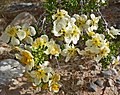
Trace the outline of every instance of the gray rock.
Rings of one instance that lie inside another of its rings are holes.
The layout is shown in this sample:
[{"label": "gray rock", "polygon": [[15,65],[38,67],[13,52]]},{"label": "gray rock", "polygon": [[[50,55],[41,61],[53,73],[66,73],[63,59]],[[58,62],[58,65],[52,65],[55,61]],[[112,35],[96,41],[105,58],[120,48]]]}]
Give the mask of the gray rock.
[{"label": "gray rock", "polygon": [[6,11],[12,11],[23,10],[29,8],[27,9],[32,8],[37,8],[38,6],[38,5],[31,3],[16,3],[9,5]]},{"label": "gray rock", "polygon": [[106,78],[112,76],[113,74],[111,70],[106,70],[101,72],[102,76]]},{"label": "gray rock", "polygon": [[12,79],[19,77],[21,77],[22,76],[24,71],[25,71],[25,67],[24,67],[17,61],[13,59],[6,59],[2,61],[0,61],[0,85],[5,85],[11,81],[12,81]]},{"label": "gray rock", "polygon": [[116,81],[117,84],[120,85],[120,78],[117,78]]},{"label": "gray rock", "polygon": [[87,87],[88,89],[88,91],[92,92],[96,92],[97,90],[97,85],[93,83],[89,83]]},{"label": "gray rock", "polygon": [[110,76],[114,76],[118,75],[118,73],[116,69],[113,68],[109,70],[105,70],[101,72],[102,76],[106,78],[109,78]]},{"label": "gray rock", "polygon": [[116,69],[112,68],[111,70],[113,74],[114,75],[118,75],[118,73]]},{"label": "gray rock", "polygon": [[27,12],[23,12],[19,14],[18,14],[10,24],[12,26],[16,25],[20,25],[25,24],[25,23],[29,25],[37,23],[37,22],[34,16]]},{"label": "gray rock", "polygon": [[97,79],[94,83],[100,87],[103,87],[103,82],[104,81]]},{"label": "gray rock", "polygon": [[107,82],[106,85],[108,87],[112,87],[113,85],[113,80],[111,79],[107,79],[109,80],[105,82]]}]

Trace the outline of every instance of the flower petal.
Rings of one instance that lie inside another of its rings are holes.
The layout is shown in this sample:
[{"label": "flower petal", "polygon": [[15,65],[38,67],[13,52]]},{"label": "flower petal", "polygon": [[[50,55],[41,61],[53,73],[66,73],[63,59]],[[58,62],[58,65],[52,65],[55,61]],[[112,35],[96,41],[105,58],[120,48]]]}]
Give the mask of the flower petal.
[{"label": "flower petal", "polygon": [[34,60],[32,60],[32,62],[30,64],[26,65],[26,71],[27,71],[31,70],[34,66]]},{"label": "flower petal", "polygon": [[48,82],[49,80],[49,76],[46,76],[42,78],[43,80],[43,82]]},{"label": "flower petal", "polygon": [[19,33],[18,31],[17,35],[20,40],[23,40],[26,36],[26,32],[22,31],[24,30],[19,30]]},{"label": "flower petal", "polygon": [[34,79],[35,85],[39,85],[41,82],[41,78],[36,78]]},{"label": "flower petal", "polygon": [[36,34],[36,31],[34,27],[32,26],[29,27],[30,31],[30,35],[33,36]]},{"label": "flower petal", "polygon": [[25,38],[26,43],[28,44],[32,44],[33,42],[33,41],[32,37],[29,36]]},{"label": "flower petal", "polygon": [[12,36],[10,44],[15,45],[19,45],[20,43],[20,42],[17,38],[13,37]]},{"label": "flower petal", "polygon": [[95,17],[95,16],[96,15],[92,14],[90,15],[93,20]]}]

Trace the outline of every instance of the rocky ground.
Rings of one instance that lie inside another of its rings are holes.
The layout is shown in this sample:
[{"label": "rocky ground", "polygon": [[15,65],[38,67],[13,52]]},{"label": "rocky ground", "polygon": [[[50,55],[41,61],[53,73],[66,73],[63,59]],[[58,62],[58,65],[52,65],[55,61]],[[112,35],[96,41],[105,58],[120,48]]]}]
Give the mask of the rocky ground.
[{"label": "rocky ground", "polygon": [[[120,66],[117,66],[116,69],[103,70],[101,69],[101,65],[91,61],[87,59],[82,59],[78,57],[73,60],[67,63],[65,63],[62,59],[60,62],[60,67],[59,69],[57,63],[55,60],[51,61],[51,65],[55,70],[57,72],[61,75],[61,80],[60,82],[62,86],[59,93],[55,94],[56,95],[120,95]],[[52,95],[52,93],[47,92],[43,94],[42,93],[44,92],[39,92],[39,90],[34,90],[30,83],[25,77],[25,76],[17,78],[13,77],[14,76],[10,75],[9,79],[14,78],[15,78],[12,82],[10,80],[6,80],[11,82],[8,83],[6,81],[3,77],[4,76],[3,71],[1,64],[8,64],[10,65],[9,70],[10,71],[14,73],[13,67],[6,59],[7,57],[10,61],[12,57],[13,59],[14,57],[14,53],[9,51],[11,51],[11,47],[6,44],[1,42],[0,45],[0,81],[2,86],[0,86],[0,95]],[[28,3],[24,3],[20,1],[16,4],[12,4],[8,6],[1,6],[0,8],[2,8],[5,10],[0,10],[0,32],[2,32],[7,25],[11,23],[11,21],[16,22],[16,21],[12,20],[20,13],[26,11],[30,13],[26,13],[28,18],[24,21],[26,21],[30,23],[36,23],[36,19],[38,19],[41,13],[42,15],[43,11],[40,6],[40,3],[35,3],[38,1],[36,0],[36,2]],[[120,4],[119,0],[110,0],[111,2],[108,7],[102,9],[102,12],[108,23],[117,27],[118,28],[120,28]],[[21,66],[15,67],[15,72],[19,72],[21,70],[17,69],[22,67],[19,67]],[[25,18],[24,14],[21,19],[23,19]],[[4,73],[9,75],[7,71]],[[20,19],[20,23],[23,23]],[[18,62],[14,63],[18,65]],[[0,0],[0,4],[2,4],[1,2]],[[2,80],[4,80],[3,82],[2,84]],[[6,66],[8,65],[3,65]]]}]

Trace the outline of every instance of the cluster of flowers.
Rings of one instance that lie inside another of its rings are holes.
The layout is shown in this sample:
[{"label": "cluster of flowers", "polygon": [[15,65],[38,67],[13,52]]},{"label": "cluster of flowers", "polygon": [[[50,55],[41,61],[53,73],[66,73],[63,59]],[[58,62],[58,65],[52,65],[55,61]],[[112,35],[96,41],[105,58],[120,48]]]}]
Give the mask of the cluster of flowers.
[{"label": "cluster of flowers", "polygon": [[[99,22],[101,18],[100,16],[96,17],[95,14],[86,15],[84,14],[81,15],[75,14],[71,17],[69,16],[67,11],[63,10],[57,10],[57,13],[52,16],[53,20],[54,20],[53,24],[53,28],[52,33],[57,37],[61,37],[65,43],[64,46],[65,47],[62,51],[61,54],[64,56],[66,56],[65,62],[68,62],[71,57],[75,57],[77,53],[83,56],[84,56],[88,57],[97,62],[98,62],[103,58],[104,58],[110,53],[109,42],[105,37],[105,35],[103,34],[97,33],[97,31],[99,27]],[[111,28],[106,30],[109,36],[112,36],[110,37],[115,38],[116,35],[120,35],[120,30],[118,29],[113,28],[115,27],[109,27]],[[79,46],[83,37],[84,36],[88,35],[87,40],[88,41],[84,40],[82,41],[85,41],[85,46],[87,47],[83,47],[81,51],[78,47],[76,46],[81,47]]]},{"label": "cluster of flowers", "polygon": [[[44,90],[47,90],[53,92],[58,92],[61,85],[57,82],[60,80],[60,75],[54,72],[54,70],[50,67],[49,66],[49,62],[46,58],[45,60],[45,56],[51,55],[52,56],[58,56],[61,51],[60,46],[56,44],[54,40],[52,38],[49,42],[48,36],[46,35],[41,35],[41,37],[35,39],[35,42],[32,37],[33,36],[36,34],[36,31],[34,27],[26,24],[25,24],[21,26],[10,26],[10,25],[6,28],[4,33],[2,35],[0,39],[4,42],[8,43],[13,46],[14,50],[17,50],[16,54],[15,54],[17,59],[26,67],[26,72],[32,80],[34,88],[39,87]],[[38,50],[42,51],[39,54]],[[36,53],[33,51],[37,51]],[[28,43],[29,45],[29,46],[27,45]],[[38,60],[36,59],[37,57],[38,59]],[[40,55],[43,54],[45,55]]]},{"label": "cluster of flowers", "polygon": [[33,42],[33,40],[32,35],[33,37],[36,33],[36,31],[34,27],[27,24],[25,24],[21,26],[20,25],[12,26],[11,25],[7,26],[7,27],[2,35],[0,39],[4,41],[3,42],[9,43],[14,46],[15,45],[19,45],[21,40],[23,42],[24,42],[28,44],[32,44]]},{"label": "cluster of flowers", "polygon": [[[88,15],[82,14],[83,15],[74,14],[72,17],[68,15],[68,12],[64,10],[57,10],[57,13],[52,16],[53,22],[53,28],[52,33],[54,34],[55,38],[59,38],[64,44],[60,45],[55,42],[58,42],[53,39],[54,38],[49,39],[47,35],[42,35],[34,40],[33,40],[32,36],[36,35],[36,31],[34,27],[29,25],[25,24],[21,26],[17,25],[18,26],[11,26],[9,25],[5,30],[0,39],[4,42],[9,43],[13,46],[18,46],[16,49],[20,52],[16,54],[16,58],[26,67],[26,71],[29,75],[33,82],[35,87],[41,87],[41,89],[52,91],[54,92],[58,92],[61,85],[58,83],[60,79],[60,75],[54,72],[53,70],[49,65],[48,59],[50,59],[54,57],[56,58],[60,55],[61,55],[67,58],[65,58],[65,62],[67,62],[72,58],[77,57],[75,56],[80,55],[88,57],[97,62],[98,62],[103,58],[107,56],[110,52],[109,44],[110,42],[106,39],[104,34],[101,34],[97,32],[97,31],[99,27],[99,22],[101,18],[100,16],[97,17],[93,14]],[[116,35],[120,35],[120,30],[113,28],[115,27],[109,27],[111,28],[106,30],[109,36],[111,36],[111,38],[115,38]],[[114,56],[112,64],[118,64],[119,62],[119,57],[115,58]],[[21,44],[29,44],[29,48],[25,47],[21,49]],[[84,47],[83,45],[81,50],[81,41],[84,41]],[[87,36],[87,40],[83,40],[84,36]]]}]

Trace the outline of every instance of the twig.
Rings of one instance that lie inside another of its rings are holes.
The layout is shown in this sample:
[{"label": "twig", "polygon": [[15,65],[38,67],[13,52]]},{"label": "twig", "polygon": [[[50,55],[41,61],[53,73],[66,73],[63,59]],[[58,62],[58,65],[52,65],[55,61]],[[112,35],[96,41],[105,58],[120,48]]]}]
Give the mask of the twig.
[{"label": "twig", "polygon": [[[43,14],[39,16],[37,24],[38,27],[40,27],[41,20],[42,18],[45,14],[45,11]],[[43,21],[42,20],[42,22],[43,22]]]},{"label": "twig", "polygon": [[58,69],[61,69],[58,61],[57,57],[55,57],[58,67]]},{"label": "twig", "polygon": [[105,91],[107,87],[106,84],[107,86],[107,81],[106,79],[105,85],[102,91],[102,94],[100,95],[104,95],[105,93]]},{"label": "twig", "polygon": [[104,22],[105,26],[106,29],[110,27],[109,26],[107,22],[103,16],[100,10],[98,8],[98,13],[99,13],[101,17]]}]

